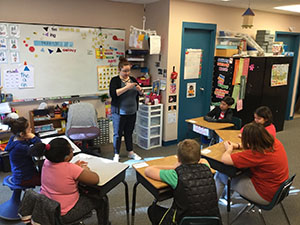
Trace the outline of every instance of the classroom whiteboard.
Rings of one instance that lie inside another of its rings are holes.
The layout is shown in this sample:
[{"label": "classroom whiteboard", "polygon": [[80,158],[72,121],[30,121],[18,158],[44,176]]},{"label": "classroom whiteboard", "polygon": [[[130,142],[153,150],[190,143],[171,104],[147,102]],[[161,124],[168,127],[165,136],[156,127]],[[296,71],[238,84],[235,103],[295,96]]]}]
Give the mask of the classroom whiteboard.
[{"label": "classroom whiteboard", "polygon": [[118,29],[77,27],[54,25],[30,24],[4,23],[0,23],[0,50],[1,84],[5,93],[12,93],[14,98],[21,100],[48,98],[65,97],[76,95],[84,96],[100,94],[107,90],[109,85],[109,81],[111,77],[118,74],[117,68],[118,62],[118,58],[125,54],[125,30]]}]

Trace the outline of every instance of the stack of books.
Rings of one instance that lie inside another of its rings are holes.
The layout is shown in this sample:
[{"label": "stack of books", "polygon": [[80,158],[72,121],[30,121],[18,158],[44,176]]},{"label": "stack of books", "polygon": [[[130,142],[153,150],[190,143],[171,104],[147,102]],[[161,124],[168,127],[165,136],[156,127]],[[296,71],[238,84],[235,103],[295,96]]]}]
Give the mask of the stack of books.
[{"label": "stack of books", "polygon": [[256,39],[256,41],[262,48],[266,53],[272,53],[272,49],[274,40],[274,34],[270,34],[270,30],[257,30]]}]

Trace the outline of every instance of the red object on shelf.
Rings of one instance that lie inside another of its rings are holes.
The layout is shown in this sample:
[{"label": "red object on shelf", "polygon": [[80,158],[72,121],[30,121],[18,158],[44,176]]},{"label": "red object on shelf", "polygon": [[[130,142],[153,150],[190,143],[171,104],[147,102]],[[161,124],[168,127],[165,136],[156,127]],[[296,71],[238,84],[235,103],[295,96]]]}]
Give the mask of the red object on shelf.
[{"label": "red object on shelf", "polygon": [[0,150],[3,151],[4,151],[6,146],[7,146],[7,143],[3,143],[5,144],[0,144]]},{"label": "red object on shelf", "polygon": [[145,77],[138,77],[137,80],[140,86],[150,86],[151,85],[150,82],[150,78],[146,79]]}]

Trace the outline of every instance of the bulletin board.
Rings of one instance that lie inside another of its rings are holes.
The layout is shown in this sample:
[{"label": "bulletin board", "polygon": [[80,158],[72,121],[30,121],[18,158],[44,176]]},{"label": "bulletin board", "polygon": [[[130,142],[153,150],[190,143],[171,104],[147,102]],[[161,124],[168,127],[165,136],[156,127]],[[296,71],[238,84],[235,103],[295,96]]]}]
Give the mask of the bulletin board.
[{"label": "bulletin board", "polygon": [[233,87],[232,84],[232,75],[234,68],[234,62],[233,58],[229,58],[215,57],[214,68],[214,72],[212,85],[211,104],[214,105],[219,105],[220,101],[227,95],[231,96]]},{"label": "bulletin board", "polygon": [[[0,22],[0,59],[1,85],[5,93],[12,93],[14,98],[18,100],[37,100],[50,98],[77,96],[86,96],[100,94],[108,90],[110,78],[117,75],[118,58],[125,55],[125,30],[119,29],[100,28],[90,27],[79,27],[56,25],[30,24],[4,23]],[[104,69],[110,71],[102,77]]]}]

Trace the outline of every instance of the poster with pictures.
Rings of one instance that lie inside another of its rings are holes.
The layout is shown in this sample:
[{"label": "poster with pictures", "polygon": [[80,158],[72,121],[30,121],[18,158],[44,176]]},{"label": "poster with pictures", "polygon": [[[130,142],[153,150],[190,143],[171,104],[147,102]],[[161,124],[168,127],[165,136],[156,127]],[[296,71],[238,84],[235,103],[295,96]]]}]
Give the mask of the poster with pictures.
[{"label": "poster with pictures", "polygon": [[7,37],[8,35],[7,24],[0,24],[0,37]]},{"label": "poster with pictures", "polygon": [[19,52],[17,51],[11,51],[10,54],[11,57],[10,62],[14,64],[16,63],[20,63],[20,59]]},{"label": "poster with pictures", "polygon": [[170,94],[176,94],[176,83],[171,83],[170,86]]},{"label": "poster with pictures", "polygon": [[0,64],[3,63],[7,63],[7,55],[6,51],[0,51]]},{"label": "poster with pictures", "polygon": [[176,111],[176,105],[169,105],[168,107],[168,111]]},{"label": "poster with pictures", "polygon": [[19,38],[20,36],[20,32],[19,25],[15,24],[13,24],[9,26],[10,36],[13,37]]},{"label": "poster with pictures", "polygon": [[271,87],[278,86],[288,85],[287,84],[288,78],[289,64],[274,64],[272,65],[271,78]]},{"label": "poster with pictures", "polygon": [[6,38],[0,38],[0,50],[7,50],[7,42]]},{"label": "poster with pictures", "polygon": [[10,50],[18,50],[19,46],[18,45],[18,40],[16,39],[9,39],[9,44]]},{"label": "poster with pictures", "polygon": [[98,86],[98,90],[108,90],[111,78],[118,75],[118,70],[117,66],[111,66],[113,67],[107,66],[97,66],[97,70]]},{"label": "poster with pictures", "polygon": [[192,98],[196,97],[196,83],[194,82],[192,83],[187,83],[187,93],[186,97],[188,98]]},{"label": "poster with pictures", "polygon": [[167,102],[172,103],[176,103],[177,99],[177,96],[175,95],[170,95],[169,97],[169,101]]},{"label": "poster with pictures", "polygon": [[160,80],[155,80],[157,81],[153,81],[152,88],[152,92],[158,95],[159,95],[160,89]]}]

